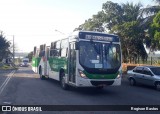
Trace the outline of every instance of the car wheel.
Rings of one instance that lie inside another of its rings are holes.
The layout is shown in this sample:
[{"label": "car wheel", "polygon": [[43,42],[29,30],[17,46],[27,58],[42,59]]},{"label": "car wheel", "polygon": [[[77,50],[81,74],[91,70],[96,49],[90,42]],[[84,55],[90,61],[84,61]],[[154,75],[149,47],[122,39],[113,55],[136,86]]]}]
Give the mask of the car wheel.
[{"label": "car wheel", "polygon": [[42,75],[42,71],[40,67],[39,73],[41,81],[42,80],[46,79],[44,78],[46,77]]},{"label": "car wheel", "polygon": [[155,84],[155,88],[156,90],[160,90],[160,82],[156,82]]},{"label": "car wheel", "polygon": [[69,89],[69,87],[65,82],[65,74],[64,73],[60,73],[60,82],[62,89],[67,90]]},{"label": "car wheel", "polygon": [[129,81],[131,86],[135,86],[136,85],[136,81],[132,78],[131,77]]}]

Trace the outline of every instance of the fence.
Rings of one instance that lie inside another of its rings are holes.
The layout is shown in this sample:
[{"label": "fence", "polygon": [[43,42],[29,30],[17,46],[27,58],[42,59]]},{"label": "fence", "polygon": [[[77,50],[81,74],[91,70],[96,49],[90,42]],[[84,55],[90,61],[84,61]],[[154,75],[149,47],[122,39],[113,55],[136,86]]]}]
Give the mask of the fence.
[{"label": "fence", "polygon": [[127,71],[132,69],[137,66],[147,65],[160,66],[160,57],[148,57],[147,60],[144,61],[140,59],[138,63],[138,60],[136,64],[134,62],[130,63],[123,63],[122,65],[122,69],[123,73],[126,73]]}]

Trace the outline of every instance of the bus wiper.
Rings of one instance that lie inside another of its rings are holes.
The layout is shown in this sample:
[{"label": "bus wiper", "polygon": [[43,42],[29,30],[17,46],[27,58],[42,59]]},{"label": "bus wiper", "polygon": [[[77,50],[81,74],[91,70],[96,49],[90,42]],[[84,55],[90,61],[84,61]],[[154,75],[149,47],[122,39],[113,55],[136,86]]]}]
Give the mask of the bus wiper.
[{"label": "bus wiper", "polygon": [[97,54],[101,55],[100,54],[100,46],[98,44],[98,50],[95,44],[94,46],[95,51],[96,49]]},{"label": "bus wiper", "polygon": [[107,52],[112,45],[112,42],[110,42],[106,50]]},{"label": "bus wiper", "polygon": [[110,42],[106,48],[106,44],[105,46],[104,50],[105,49],[104,55],[105,55],[104,59],[105,58],[107,62],[107,56],[109,52],[109,48],[112,46],[112,42]]},{"label": "bus wiper", "polygon": [[[99,53],[100,55],[100,45],[97,43],[93,42],[93,40],[90,40],[91,43],[98,55]],[[97,44],[97,45],[96,46],[96,44]]]}]

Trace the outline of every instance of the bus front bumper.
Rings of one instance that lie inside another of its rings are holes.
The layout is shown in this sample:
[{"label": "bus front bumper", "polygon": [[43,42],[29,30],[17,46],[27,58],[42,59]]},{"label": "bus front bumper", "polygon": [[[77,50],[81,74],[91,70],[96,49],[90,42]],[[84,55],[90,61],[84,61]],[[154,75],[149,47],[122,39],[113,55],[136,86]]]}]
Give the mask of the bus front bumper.
[{"label": "bus front bumper", "polygon": [[121,85],[121,78],[115,79],[89,79],[79,78],[77,81],[77,82],[76,86],[81,87],[86,87],[101,86],[116,86]]}]

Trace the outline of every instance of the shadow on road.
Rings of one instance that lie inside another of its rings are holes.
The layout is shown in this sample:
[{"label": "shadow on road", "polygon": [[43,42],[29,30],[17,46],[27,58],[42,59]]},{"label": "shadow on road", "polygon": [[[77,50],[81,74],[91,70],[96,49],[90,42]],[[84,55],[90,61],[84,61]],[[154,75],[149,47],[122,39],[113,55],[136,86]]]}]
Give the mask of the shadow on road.
[{"label": "shadow on road", "polygon": [[[115,88],[116,89],[120,88],[117,86],[113,87],[109,86],[104,87],[103,89],[99,89],[95,87],[71,87],[70,85],[69,90],[64,90],[62,89],[60,85],[60,82],[52,79],[48,79],[44,81],[48,81],[48,83],[50,83],[54,86],[58,88],[63,90],[63,91],[67,91],[76,93],[79,94],[90,95],[94,96],[92,95],[103,95],[108,94],[106,95],[116,94],[116,90],[115,92],[114,89]],[[112,87],[113,90],[110,90]],[[108,89],[109,88],[109,91]]]}]

